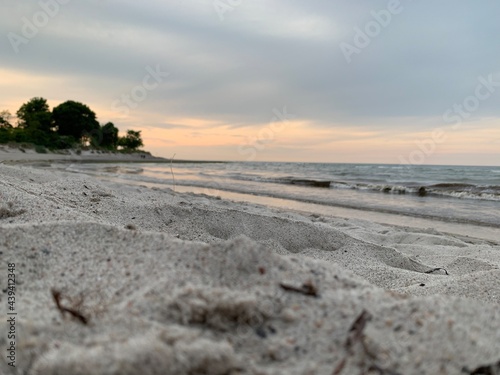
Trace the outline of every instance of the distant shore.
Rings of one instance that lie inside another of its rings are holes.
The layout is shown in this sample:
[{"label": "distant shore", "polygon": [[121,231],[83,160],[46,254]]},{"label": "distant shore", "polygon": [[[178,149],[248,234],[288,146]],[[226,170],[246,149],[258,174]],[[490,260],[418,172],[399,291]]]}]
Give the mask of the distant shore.
[{"label": "distant shore", "polygon": [[113,161],[134,162],[153,161],[157,162],[166,161],[167,159],[153,156],[149,153],[140,151],[129,153],[110,152],[94,150],[83,150],[79,151],[73,150],[62,150],[58,152],[53,152],[39,153],[30,148],[16,148],[5,145],[0,145],[0,162],[15,162],[48,161],[67,161],[76,162],[83,161],[88,162]]},{"label": "distant shore", "polygon": [[211,163],[214,161],[202,161],[169,159],[152,155],[146,151],[140,151],[129,153],[111,152],[95,150],[82,150],[80,153],[75,150],[66,150],[58,152],[37,153],[34,149],[27,149],[13,148],[6,145],[0,145],[0,163],[8,164],[13,163],[48,162],[56,161],[59,162],[67,162],[76,163],[81,162],[85,163],[89,162],[96,163],[129,162],[135,162],[146,163],[150,162],[161,163]]}]

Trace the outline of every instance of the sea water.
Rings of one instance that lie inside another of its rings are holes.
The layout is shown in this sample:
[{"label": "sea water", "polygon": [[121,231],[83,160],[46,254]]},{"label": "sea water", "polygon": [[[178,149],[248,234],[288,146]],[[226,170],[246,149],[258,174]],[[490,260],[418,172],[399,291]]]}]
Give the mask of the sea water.
[{"label": "sea water", "polygon": [[261,197],[260,202],[273,205],[273,201],[261,199],[266,197],[275,199],[274,204],[280,206],[307,207],[303,204],[314,204],[308,211],[315,210],[319,213],[336,213],[335,208],[341,217],[348,210],[356,210],[361,218],[373,219],[375,213],[392,215],[394,221],[408,222],[407,218],[424,219],[444,223],[452,223],[489,228],[489,233],[497,233],[500,241],[500,167],[474,166],[427,166],[371,164],[297,163],[261,162],[240,162],[210,163],[172,163],[74,164],[65,168],[70,171],[89,173],[104,178],[121,179],[133,183],[152,184],[169,188],[176,186],[178,190],[228,197],[230,192],[239,200],[256,201],[255,197]]}]

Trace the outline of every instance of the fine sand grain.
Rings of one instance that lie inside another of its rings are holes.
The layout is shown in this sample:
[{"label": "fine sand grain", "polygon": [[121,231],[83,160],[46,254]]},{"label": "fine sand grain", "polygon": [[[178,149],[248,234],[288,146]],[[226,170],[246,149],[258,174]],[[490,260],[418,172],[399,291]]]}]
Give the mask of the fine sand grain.
[{"label": "fine sand grain", "polygon": [[64,161],[71,162],[146,162],[155,161],[157,162],[166,161],[166,159],[152,156],[148,153],[139,152],[126,154],[126,153],[83,150],[77,153],[75,150],[59,150],[59,152],[51,152],[47,150],[45,153],[37,153],[34,148],[10,147],[6,145],[0,145],[0,163],[10,163],[14,162],[18,163],[27,162],[57,161],[64,162]]},{"label": "fine sand grain", "polygon": [[7,263],[15,263],[16,283],[16,369],[7,366],[7,294],[0,293],[2,319],[0,323],[0,374],[80,375],[185,374],[305,374],[500,374],[500,244],[489,241],[443,234],[436,231],[394,227],[358,220],[323,217],[271,209],[262,206],[218,200],[205,196],[100,181],[88,176],[0,164],[0,279],[4,289],[7,284]]}]

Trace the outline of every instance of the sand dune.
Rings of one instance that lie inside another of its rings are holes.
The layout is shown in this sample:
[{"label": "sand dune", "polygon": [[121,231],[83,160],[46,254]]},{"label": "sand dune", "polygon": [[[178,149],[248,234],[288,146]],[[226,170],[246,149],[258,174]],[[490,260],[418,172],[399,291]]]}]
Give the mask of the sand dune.
[{"label": "sand dune", "polygon": [[[486,374],[500,371],[500,245],[488,241],[442,234],[435,231],[393,227],[357,220],[321,218],[248,204],[229,202],[206,197],[138,186],[126,186],[68,173],[0,165],[0,257],[4,266],[0,270],[0,280],[6,283],[6,263],[16,263],[18,320],[17,371],[24,374],[326,374]],[[0,350],[6,353],[8,326],[4,318],[0,323]],[[1,356],[0,373],[14,373]],[[2,312],[6,305],[6,295],[1,293]],[[59,309],[53,295],[58,295]]]}]

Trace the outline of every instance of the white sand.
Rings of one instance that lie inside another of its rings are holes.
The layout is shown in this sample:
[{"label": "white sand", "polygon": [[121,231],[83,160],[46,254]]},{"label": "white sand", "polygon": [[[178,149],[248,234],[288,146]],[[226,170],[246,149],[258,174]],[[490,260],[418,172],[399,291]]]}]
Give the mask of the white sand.
[{"label": "white sand", "polygon": [[99,151],[93,151],[85,150],[78,154],[73,150],[60,150],[60,152],[37,153],[34,149],[23,149],[23,151],[16,147],[15,148],[4,145],[0,145],[0,163],[44,161],[61,161],[84,162],[101,162],[105,161],[124,162],[164,161],[165,159],[146,154],[143,159],[140,152],[127,154]]},{"label": "white sand", "polygon": [[[0,294],[0,374],[75,375],[188,374],[500,374],[500,244],[448,235],[431,230],[392,227],[358,220],[312,216],[164,190],[102,182],[86,176],[0,164],[0,283],[7,286],[7,262],[16,263],[17,348],[16,372],[6,365],[7,342],[6,293]],[[78,313],[61,315],[51,295],[52,287],[62,292],[61,305]],[[448,275],[442,270],[426,273],[436,268],[446,268]]]}]

